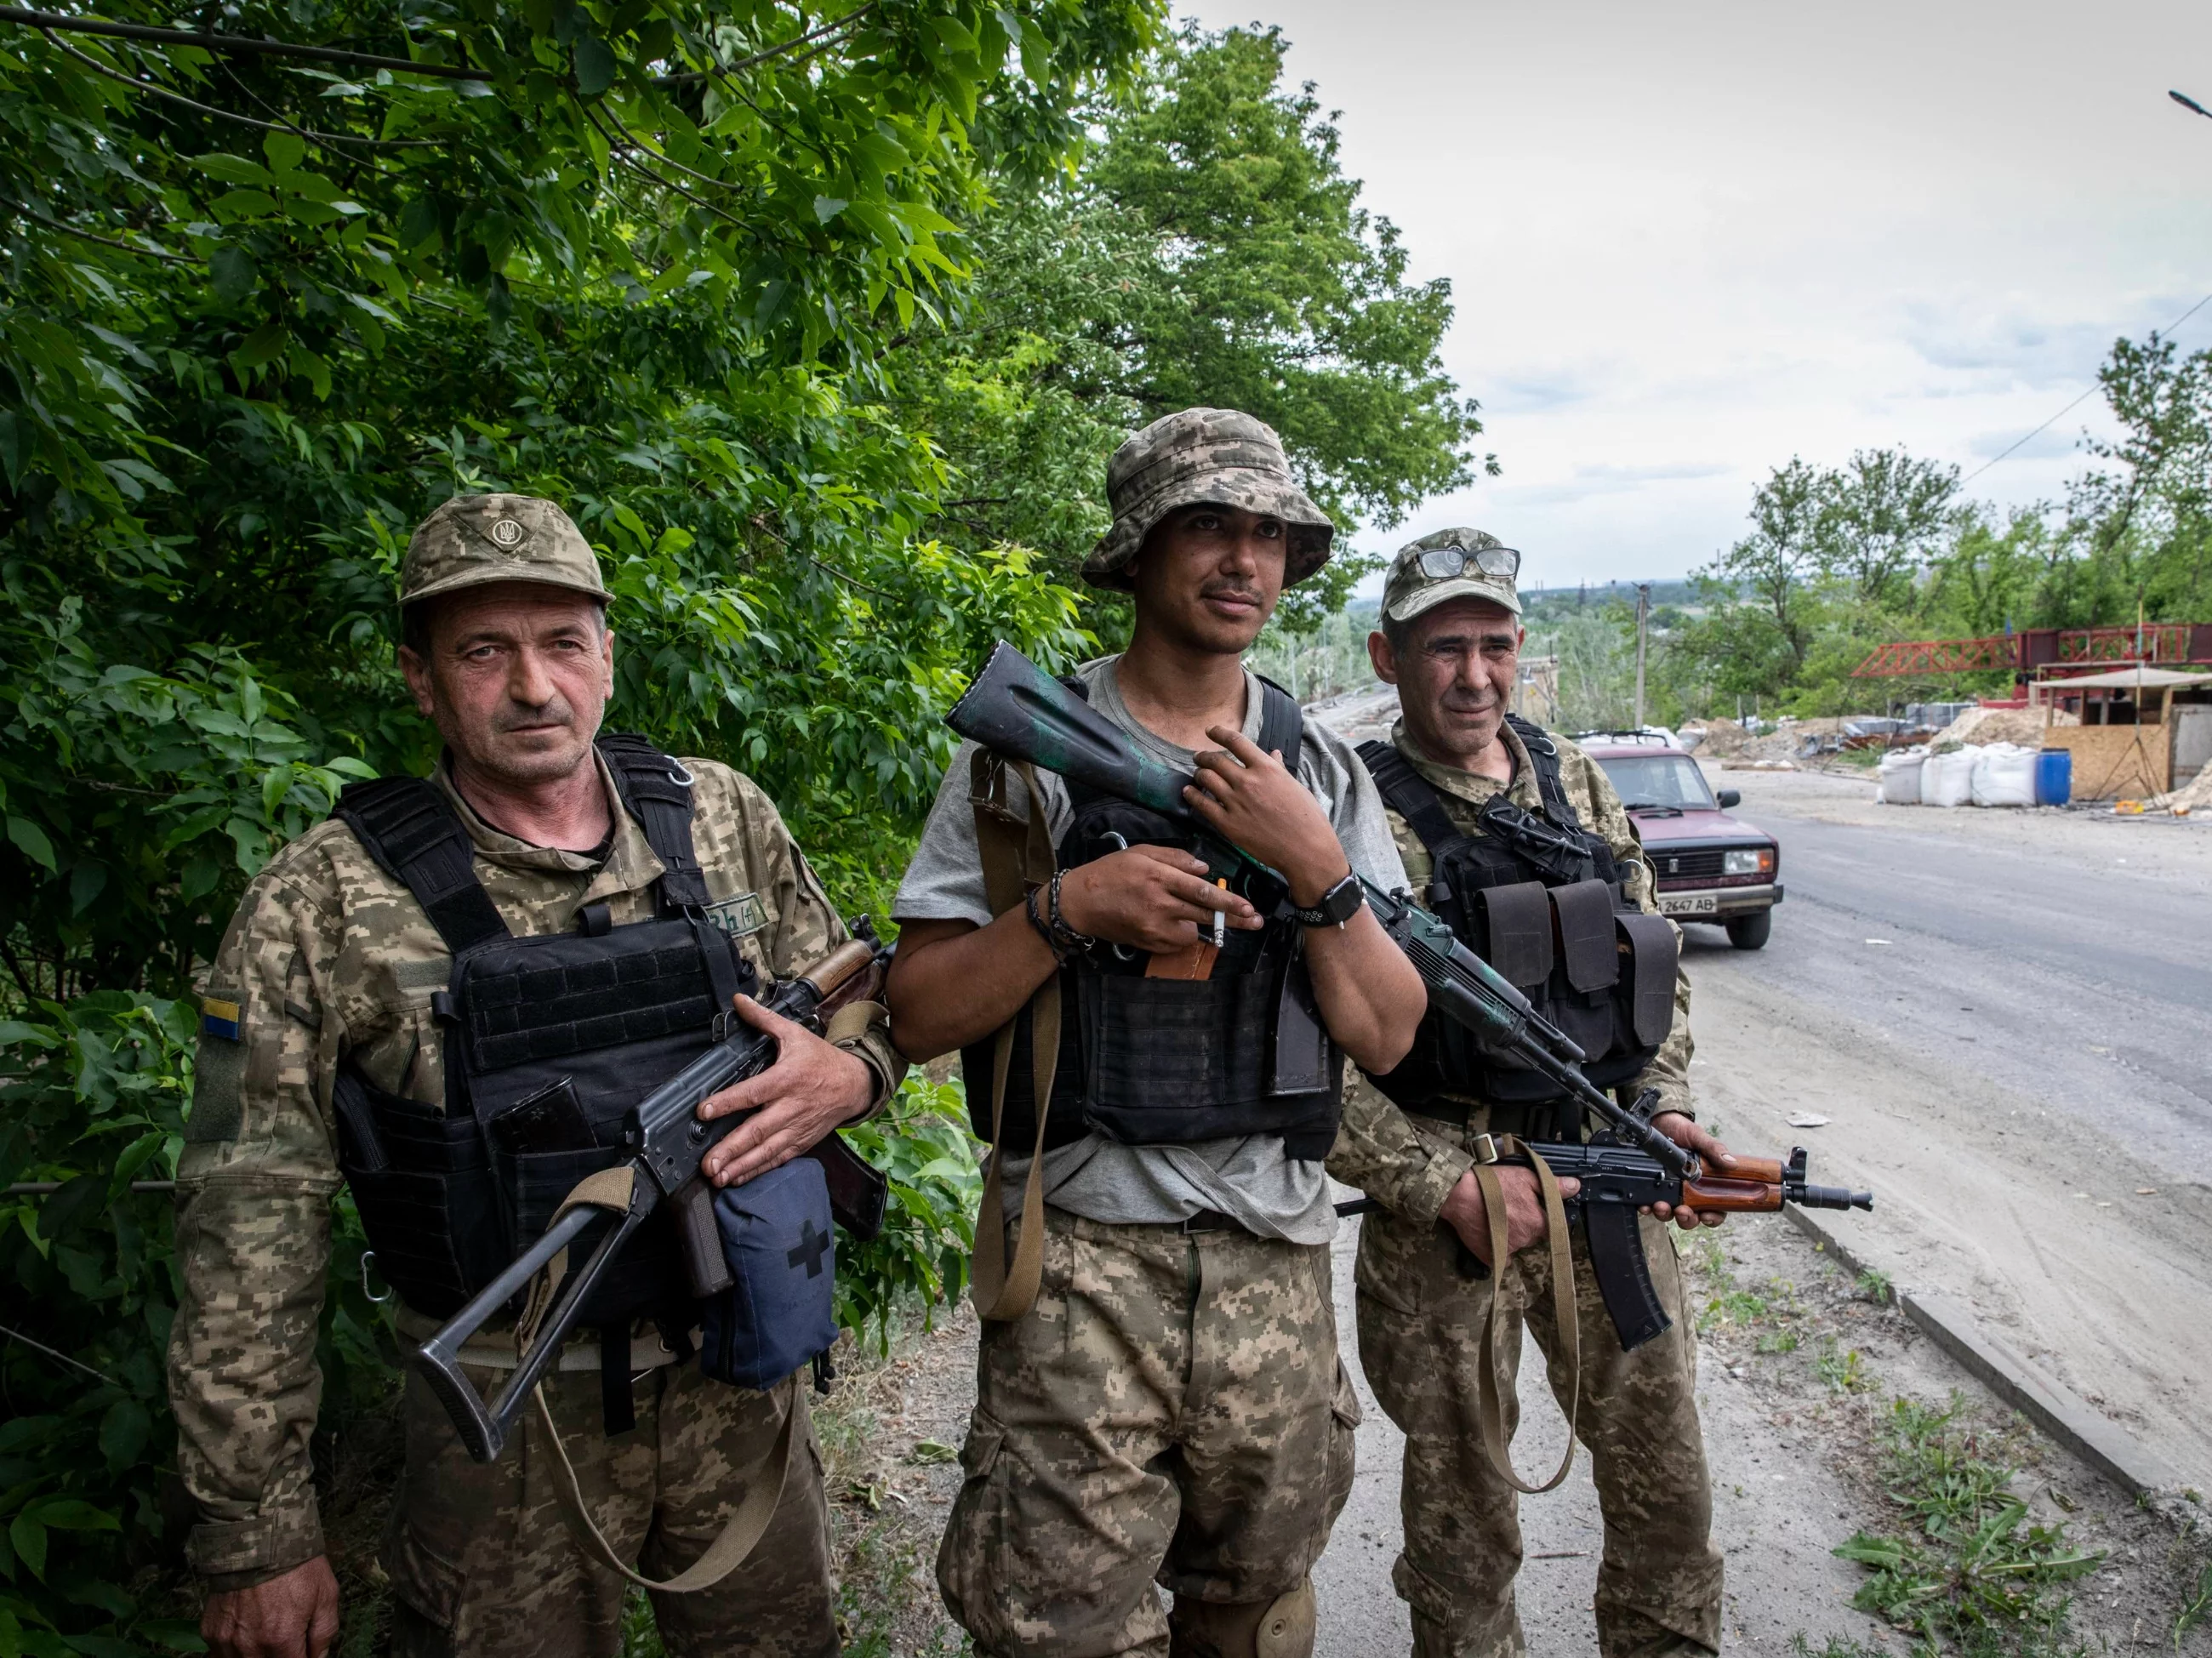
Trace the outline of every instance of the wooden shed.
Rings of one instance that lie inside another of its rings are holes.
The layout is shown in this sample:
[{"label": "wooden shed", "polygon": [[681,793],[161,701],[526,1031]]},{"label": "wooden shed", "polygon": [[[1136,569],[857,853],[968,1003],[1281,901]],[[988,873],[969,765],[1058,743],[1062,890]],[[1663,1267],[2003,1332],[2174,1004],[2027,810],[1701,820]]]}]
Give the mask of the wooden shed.
[{"label": "wooden shed", "polygon": [[[2212,755],[2212,675],[2136,665],[2094,674],[2039,680],[2032,688],[2033,698],[2046,709],[2043,746],[2072,752],[2072,796],[2081,800],[2142,798],[2164,793],[2192,778]],[[2061,711],[2078,716],[2079,725],[2052,723]]]}]

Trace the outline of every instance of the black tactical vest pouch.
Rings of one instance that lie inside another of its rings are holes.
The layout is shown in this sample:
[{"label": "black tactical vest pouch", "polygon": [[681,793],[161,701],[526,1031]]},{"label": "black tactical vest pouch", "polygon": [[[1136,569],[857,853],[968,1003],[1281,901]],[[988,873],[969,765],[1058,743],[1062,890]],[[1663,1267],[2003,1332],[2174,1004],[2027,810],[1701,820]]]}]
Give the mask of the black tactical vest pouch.
[{"label": "black tactical vest pouch", "polygon": [[[1419,897],[1589,1056],[1583,1075],[1601,1089],[1619,1086],[1642,1072],[1671,1029],[1679,944],[1669,924],[1627,903],[1609,845],[1581,826],[1564,791],[1557,749],[1540,729],[1508,715],[1528,750],[1544,810],[1540,817],[1518,809],[1486,811],[1480,834],[1465,834],[1451,821],[1435,790],[1390,744],[1369,741],[1358,750],[1385,800],[1412,828],[1432,858],[1433,878]],[[1396,1102],[1417,1110],[1478,1098],[1508,1107],[1555,1103],[1565,1096],[1540,1072],[1481,1053],[1462,1029],[1431,1013],[1424,1020],[1412,1054],[1376,1085]],[[1522,819],[1534,824],[1528,847],[1515,844],[1512,832]]]},{"label": "black tactical vest pouch", "polygon": [[457,1311],[508,1261],[493,1173],[474,1121],[447,1117],[437,1108],[374,1090],[352,1066],[343,1066],[333,1084],[341,1161],[380,1275],[412,1309],[441,1319]]},{"label": "black tactical vest pouch", "polygon": [[[456,961],[447,1003],[452,1016],[447,1063],[451,1114],[471,1114],[487,1138],[511,1258],[536,1242],[577,1181],[632,1154],[622,1139],[631,1107],[709,1046],[718,1004],[714,981],[718,974],[749,994],[757,988],[753,975],[720,930],[676,917],[620,926],[597,936],[566,934],[499,939],[473,947]],[[665,1213],[650,1218],[598,1286],[579,1321],[592,1326],[666,1308],[684,1282],[677,1241]],[[590,1145],[520,1151],[500,1128],[502,1118],[544,1090],[565,1081],[581,1106]],[[586,1254],[612,1221],[597,1222],[572,1248]]]},{"label": "black tactical vest pouch", "polygon": [[[627,1158],[623,1121],[630,1108],[707,1047],[732,994],[758,988],[732,938],[703,918],[708,893],[691,844],[690,780],[675,762],[636,738],[609,734],[598,741],[629,809],[663,864],[656,920],[611,927],[604,906],[586,906],[576,932],[514,938],[473,872],[473,853],[460,820],[434,783],[402,777],[349,786],[337,810],[377,863],[413,893],[454,958],[447,988],[432,1000],[444,1032],[446,1108],[382,1095],[345,1063],[336,1089],[341,1160],[383,1275],[412,1309],[439,1317],[455,1311],[543,1233],[555,1210],[580,1179]],[[598,1286],[580,1321],[624,1332],[632,1319],[681,1309],[688,1329],[691,1301],[667,1214],[652,1216]],[[571,1248],[588,1255],[611,1222],[601,1220]]]},{"label": "black tactical vest pouch", "polygon": [[[1206,981],[1146,976],[1147,957],[1100,947],[1061,969],[1062,1033],[1042,1143],[1048,1150],[1093,1133],[1126,1145],[1179,1144],[1262,1133],[1283,1135],[1287,1157],[1317,1162],[1333,1147],[1340,1114],[1341,1052],[1326,1033],[1315,1001],[1296,923],[1288,917],[1281,884],[1271,878],[1245,895],[1270,920],[1261,932],[1230,931]],[[1158,812],[1070,785],[1074,820],[1054,849],[1059,868],[1073,868],[1127,846],[1159,845],[1190,849],[1188,833]],[[1017,1012],[1000,1127],[1004,1145],[1025,1150],[1036,1140],[1030,1011]],[[1261,748],[1282,752],[1295,768],[1302,738],[1302,715],[1289,694],[1263,679]],[[971,1123],[979,1139],[990,1139],[995,1032],[962,1051]],[[1088,695],[1080,680],[1066,680],[1071,690]]]}]

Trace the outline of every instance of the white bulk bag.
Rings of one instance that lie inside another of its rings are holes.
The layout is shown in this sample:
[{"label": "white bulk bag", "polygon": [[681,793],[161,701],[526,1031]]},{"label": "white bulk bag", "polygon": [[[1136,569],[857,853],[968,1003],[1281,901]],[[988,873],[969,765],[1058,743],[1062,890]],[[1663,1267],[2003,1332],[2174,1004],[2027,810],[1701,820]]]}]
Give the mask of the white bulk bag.
[{"label": "white bulk bag", "polygon": [[1921,782],[1922,804],[1931,806],[1956,807],[1969,805],[1972,797],[1972,780],[1980,750],[1973,744],[1949,753],[1930,755],[1923,763]]},{"label": "white bulk bag", "polygon": [[2036,805],[2035,786],[2036,750],[2008,744],[1997,744],[1983,748],[1972,774],[1971,793],[1972,803],[1976,807],[2029,807]]},{"label": "white bulk bag", "polygon": [[1924,749],[1914,748],[1885,755],[1880,763],[1880,782],[1877,800],[1880,804],[1893,805],[1920,804],[1922,769],[1926,757]]}]

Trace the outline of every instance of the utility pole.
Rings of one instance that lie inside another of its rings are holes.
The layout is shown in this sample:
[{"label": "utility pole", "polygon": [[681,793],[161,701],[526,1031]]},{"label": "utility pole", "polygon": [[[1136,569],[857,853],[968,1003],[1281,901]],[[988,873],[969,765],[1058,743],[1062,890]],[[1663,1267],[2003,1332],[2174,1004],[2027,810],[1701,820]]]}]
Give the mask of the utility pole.
[{"label": "utility pole", "polygon": [[1634,725],[1640,732],[1645,725],[1645,695],[1647,639],[1650,584],[1639,582],[1637,586],[1637,656],[1634,705]]}]

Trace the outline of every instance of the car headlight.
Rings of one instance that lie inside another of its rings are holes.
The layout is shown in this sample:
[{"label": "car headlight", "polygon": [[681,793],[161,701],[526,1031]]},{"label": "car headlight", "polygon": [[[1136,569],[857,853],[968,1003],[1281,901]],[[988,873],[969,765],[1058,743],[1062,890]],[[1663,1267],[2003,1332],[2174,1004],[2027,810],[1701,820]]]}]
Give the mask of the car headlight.
[{"label": "car headlight", "polygon": [[1723,874],[1729,876],[1771,874],[1775,865],[1775,853],[1771,847],[1730,849],[1723,853]]}]

